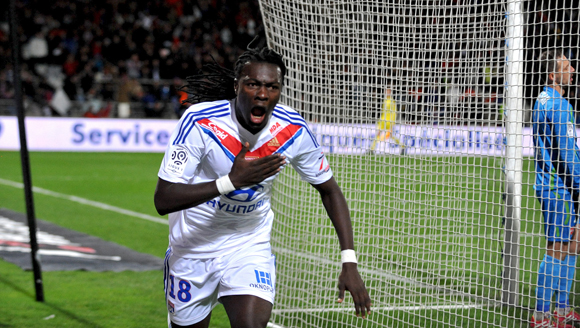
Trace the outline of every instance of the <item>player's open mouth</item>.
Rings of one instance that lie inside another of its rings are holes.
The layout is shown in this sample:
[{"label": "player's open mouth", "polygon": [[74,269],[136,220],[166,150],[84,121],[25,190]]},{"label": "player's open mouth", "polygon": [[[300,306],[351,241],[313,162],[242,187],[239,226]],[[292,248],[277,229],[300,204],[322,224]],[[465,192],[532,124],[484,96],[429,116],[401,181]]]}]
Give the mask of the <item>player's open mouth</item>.
[{"label": "player's open mouth", "polygon": [[255,107],[253,108],[252,109],[250,115],[251,122],[255,124],[261,124],[263,121],[265,117],[266,112],[264,108],[260,107]]}]

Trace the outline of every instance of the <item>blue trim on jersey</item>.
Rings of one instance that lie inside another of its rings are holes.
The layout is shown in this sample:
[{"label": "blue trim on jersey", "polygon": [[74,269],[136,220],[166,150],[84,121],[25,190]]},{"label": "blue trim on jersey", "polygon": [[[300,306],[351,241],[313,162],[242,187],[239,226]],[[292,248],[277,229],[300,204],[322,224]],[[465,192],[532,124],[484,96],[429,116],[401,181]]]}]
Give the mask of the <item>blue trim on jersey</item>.
[{"label": "blue trim on jersey", "polygon": [[[191,123],[191,119],[196,115],[203,114],[211,114],[213,109],[214,109],[218,108],[218,112],[222,106],[227,105],[227,103],[223,103],[225,104],[222,104],[210,107],[197,111],[186,112],[185,115],[181,120],[182,121],[182,125],[178,134],[176,138],[176,140],[178,140],[183,132],[183,128],[189,124]],[[188,122],[184,124],[183,123],[189,118],[189,122]]]},{"label": "blue trim on jersey", "polygon": [[176,137],[172,144],[173,145],[183,143],[195,125],[196,122],[202,119],[222,117],[230,115],[229,102],[227,102],[222,104],[206,108],[199,111],[192,112],[186,113],[185,117],[181,119],[182,124]]},{"label": "blue trim on jersey", "polygon": [[286,149],[292,145],[295,141],[302,133],[305,128],[300,128],[302,129],[297,130],[295,134],[273,153],[278,153],[282,154]]},{"label": "blue trim on jersey", "polygon": [[168,248],[165,255],[164,264],[164,287],[165,299],[167,303],[167,291],[168,287],[169,271],[170,271],[169,264],[169,260],[171,252],[171,248]]},{"label": "blue trim on jersey", "polygon": [[293,124],[301,126],[306,129],[313,142],[316,147],[319,147],[319,145],[316,140],[316,139],[310,130],[306,122],[301,115],[295,112],[290,112],[285,109],[281,106],[276,106],[274,111],[272,115],[275,117]]},{"label": "blue trim on jersey", "polygon": [[[203,119],[216,118],[227,116],[229,116],[230,115],[229,110],[227,113],[220,115],[213,115],[209,116],[197,117],[189,127],[181,139],[182,140],[177,139],[173,144],[181,143],[185,142],[186,139],[193,128],[197,122],[198,121]],[[177,141],[179,140],[180,142]]]},{"label": "blue trim on jersey", "polygon": [[200,127],[204,133],[205,133],[209,136],[220,146],[228,158],[233,162],[235,158],[235,155],[228,150],[221,142],[219,138],[210,130],[202,126],[200,126]]}]

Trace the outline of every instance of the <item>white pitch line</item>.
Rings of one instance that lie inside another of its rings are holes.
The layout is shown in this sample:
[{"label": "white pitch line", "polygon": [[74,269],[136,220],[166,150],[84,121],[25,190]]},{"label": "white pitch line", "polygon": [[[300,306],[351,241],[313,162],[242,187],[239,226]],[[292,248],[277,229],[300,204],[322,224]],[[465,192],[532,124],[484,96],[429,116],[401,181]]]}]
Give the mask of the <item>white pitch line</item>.
[{"label": "white pitch line", "polygon": [[[434,289],[441,290],[447,290],[447,289],[428,283],[424,282],[414,279],[391,273],[381,270],[377,270],[369,268],[359,266],[358,271],[366,274],[381,277],[382,279],[386,279],[398,281],[421,287]],[[336,266],[340,267],[340,264],[335,261],[332,261],[322,257],[284,248],[278,248],[274,247],[274,251],[279,253],[290,254],[293,256],[307,259],[328,265]],[[465,293],[460,293],[461,295],[465,295]]]},{"label": "white pitch line", "polygon": [[[77,196],[64,194],[52,191],[37,187],[33,187],[33,192],[50,196],[71,201],[85,205],[92,206],[101,209],[111,211],[117,213],[142,219],[154,222],[163,224],[168,225],[168,221],[160,218],[136,212],[118,207],[103,203],[83,198]],[[21,189],[25,186],[21,183],[3,179],[0,178],[0,184],[1,184]]]},{"label": "white pitch line", "polygon": [[[429,310],[461,309],[483,308],[486,305],[480,304],[459,304],[455,305],[430,305],[408,306],[401,306],[375,307],[372,308],[373,312],[376,311],[406,311]],[[278,314],[287,313],[293,313],[297,312],[304,313],[310,313],[333,312],[350,312],[353,310],[349,307],[350,308],[332,308],[310,309],[290,309],[272,310],[272,313]]]},{"label": "white pitch line", "polygon": [[274,323],[269,322],[267,325],[268,328],[285,328],[284,326],[278,325]]}]

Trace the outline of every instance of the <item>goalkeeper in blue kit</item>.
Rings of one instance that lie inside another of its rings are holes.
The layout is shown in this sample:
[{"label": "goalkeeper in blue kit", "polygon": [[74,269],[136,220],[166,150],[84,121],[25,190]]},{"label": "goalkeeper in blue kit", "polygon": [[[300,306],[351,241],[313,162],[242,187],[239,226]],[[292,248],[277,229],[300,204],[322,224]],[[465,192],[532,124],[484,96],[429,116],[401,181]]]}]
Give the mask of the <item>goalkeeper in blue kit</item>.
[{"label": "goalkeeper in blue kit", "polygon": [[[535,149],[535,165],[536,177],[534,188],[541,206],[544,223],[544,231],[547,242],[547,249],[539,268],[536,292],[536,307],[530,323],[531,328],[557,327],[562,328],[572,328],[574,323],[580,323],[580,315],[570,308],[569,295],[572,286],[579,247],[580,233],[577,233],[577,216],[580,187],[580,151],[576,143],[576,131],[572,105],[563,97],[565,91],[563,87],[572,84],[572,75],[575,71],[570,62],[562,52],[557,50],[550,50],[542,53],[539,58],[542,71],[546,78],[546,85],[538,97],[533,109],[533,137]],[[551,313],[551,300],[555,297],[555,311]]]}]

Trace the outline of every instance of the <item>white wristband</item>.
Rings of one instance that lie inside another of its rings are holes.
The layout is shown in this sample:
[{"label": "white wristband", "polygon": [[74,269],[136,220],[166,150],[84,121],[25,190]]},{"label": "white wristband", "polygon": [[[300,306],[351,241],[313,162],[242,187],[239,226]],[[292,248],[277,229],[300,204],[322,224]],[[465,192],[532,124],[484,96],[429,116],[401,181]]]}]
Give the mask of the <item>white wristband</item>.
[{"label": "white wristband", "polygon": [[226,194],[235,190],[236,190],[229,177],[229,175],[226,175],[216,180],[216,185],[218,190],[221,195]]},{"label": "white wristband", "polygon": [[351,249],[341,250],[341,263],[358,263],[357,260],[355,251]]}]

